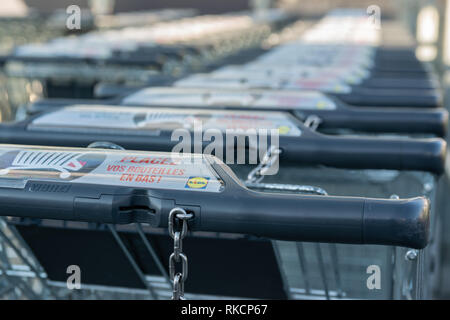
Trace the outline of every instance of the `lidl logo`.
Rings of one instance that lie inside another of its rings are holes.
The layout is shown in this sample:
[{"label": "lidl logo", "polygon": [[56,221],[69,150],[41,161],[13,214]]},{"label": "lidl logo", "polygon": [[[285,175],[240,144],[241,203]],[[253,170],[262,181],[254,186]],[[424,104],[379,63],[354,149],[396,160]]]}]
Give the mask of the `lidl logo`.
[{"label": "lidl logo", "polygon": [[342,92],[343,90],[342,86],[340,85],[336,85],[335,88],[335,92],[338,93]]},{"label": "lidl logo", "polygon": [[187,182],[185,186],[185,188],[192,189],[205,189],[207,185],[210,178],[200,177],[190,177]]},{"label": "lidl logo", "polygon": [[290,128],[289,126],[285,126],[283,125],[278,128],[279,132],[279,134],[288,134],[290,132]]},{"label": "lidl logo", "polygon": [[324,109],[326,106],[326,102],[324,101],[319,101],[317,104],[317,108],[320,109]]}]

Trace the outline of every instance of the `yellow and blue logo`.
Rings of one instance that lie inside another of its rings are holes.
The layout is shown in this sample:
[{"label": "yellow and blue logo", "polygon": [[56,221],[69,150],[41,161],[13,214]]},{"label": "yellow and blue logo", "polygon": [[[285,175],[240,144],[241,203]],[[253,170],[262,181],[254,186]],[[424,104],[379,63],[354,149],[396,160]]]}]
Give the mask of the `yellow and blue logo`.
[{"label": "yellow and blue logo", "polygon": [[185,188],[192,189],[205,189],[207,185],[210,178],[200,177],[189,177],[185,186]]},{"label": "yellow and blue logo", "polygon": [[279,132],[279,134],[284,135],[284,134],[288,134],[290,132],[291,128],[288,126],[283,125],[278,128]]},{"label": "yellow and blue logo", "polygon": [[324,109],[327,105],[325,101],[318,101],[316,106],[317,106],[318,109]]}]

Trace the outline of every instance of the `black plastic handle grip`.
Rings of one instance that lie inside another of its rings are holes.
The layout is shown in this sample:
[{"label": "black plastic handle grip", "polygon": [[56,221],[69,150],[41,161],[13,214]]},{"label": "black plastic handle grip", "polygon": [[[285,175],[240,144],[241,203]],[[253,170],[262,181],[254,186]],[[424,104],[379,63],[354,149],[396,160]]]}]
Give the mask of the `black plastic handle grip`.
[{"label": "black plastic handle grip", "polygon": [[108,185],[83,184],[66,182],[39,180],[29,180],[24,187],[1,188],[0,197],[0,215],[28,218],[47,219],[123,224],[135,222],[146,222],[155,227],[167,227],[168,213],[175,207],[184,208],[188,211],[193,210],[194,218],[189,222],[191,230],[250,234],[280,240],[392,245],[419,248],[427,246],[429,227],[429,201],[423,197],[401,200],[390,200],[350,197],[316,196],[254,192],[241,185],[238,180],[226,165],[217,163],[212,165],[224,181],[224,190],[220,192],[204,192],[185,190],[138,189]]},{"label": "black plastic handle grip", "polygon": [[[40,219],[52,219],[70,221],[83,221],[97,223],[109,223],[120,224],[126,221],[120,211],[116,209],[122,206],[127,207],[128,203],[123,203],[127,197],[117,195],[118,187],[108,186],[100,186],[94,190],[84,185],[78,184],[35,181],[29,181],[24,189],[20,188],[2,188],[0,194],[0,216],[7,216],[23,218]],[[54,192],[40,192],[42,187],[48,188]]]},{"label": "black plastic handle grip", "polygon": [[[442,137],[446,135],[448,123],[448,112],[443,109],[407,109],[399,108],[395,109],[387,108],[364,108],[350,107],[346,106],[343,110],[338,110],[334,112],[319,110],[307,113],[317,115],[323,120],[320,125],[320,129],[333,129],[344,128],[362,132],[377,132],[400,133],[406,132],[411,133],[430,133]],[[293,112],[303,118],[304,111]]]},{"label": "black plastic handle grip", "polygon": [[[440,138],[416,139],[400,138],[396,137],[392,138],[383,137],[371,138],[344,136],[331,136],[312,132],[302,126],[302,136],[280,136],[277,147],[281,149],[280,161],[297,165],[321,165],[333,167],[352,169],[381,169],[425,171],[440,175],[444,172],[446,152],[446,141]],[[28,131],[19,126],[5,124],[0,127],[0,141],[4,143],[41,145],[43,141],[50,146],[62,146],[83,147],[95,141],[107,141],[112,142],[132,150],[172,151],[179,141],[171,139],[170,132],[157,136],[135,135],[121,135],[60,132]],[[198,147],[204,150],[211,143],[207,141],[200,141]],[[227,144],[223,144],[223,155],[227,154]],[[240,152],[248,152],[245,148],[239,147]]]},{"label": "black plastic handle grip", "polygon": [[216,209],[214,214],[206,208],[201,218],[201,229],[205,231],[235,232],[291,241],[330,242],[357,244],[372,244],[402,246],[421,249],[427,245],[429,232],[429,201],[425,198],[421,197],[402,200],[389,200],[349,197],[288,195],[284,194],[272,194],[249,191],[241,196],[246,201],[231,201],[226,205]]},{"label": "black plastic handle grip", "polygon": [[5,64],[7,59],[7,58],[6,56],[0,56],[0,66],[2,69]]},{"label": "black plastic handle grip", "polygon": [[375,106],[379,107],[383,106],[392,107],[412,107],[435,108],[440,105],[442,98],[440,94],[436,90],[396,89],[384,89],[374,88],[354,87],[350,94],[336,94],[341,100],[349,104],[359,106]]},{"label": "black plastic handle grip", "polygon": [[437,82],[430,79],[425,78],[421,78],[417,79],[411,78],[389,77],[381,75],[381,76],[370,78],[362,82],[362,86],[370,88],[391,88],[406,89],[404,88],[411,89],[435,89],[439,86]]},{"label": "black plastic handle grip", "polygon": [[381,169],[426,171],[441,174],[444,172],[446,152],[446,142],[441,138],[420,139],[378,138],[344,137],[338,137],[321,135],[313,136],[300,139],[291,139],[290,140],[279,144],[282,150],[281,159],[288,161],[300,162],[304,164],[320,164],[334,167],[360,169]]}]

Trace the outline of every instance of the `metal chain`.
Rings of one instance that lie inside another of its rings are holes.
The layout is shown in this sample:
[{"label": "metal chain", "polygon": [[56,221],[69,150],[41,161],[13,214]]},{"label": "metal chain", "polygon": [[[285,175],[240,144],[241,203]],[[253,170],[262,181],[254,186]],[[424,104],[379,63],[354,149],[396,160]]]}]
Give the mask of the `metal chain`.
[{"label": "metal chain", "polygon": [[[279,159],[279,155],[281,154],[281,150],[274,146],[270,146],[269,150],[265,154],[262,159],[260,163],[248,174],[246,182],[248,184],[257,184],[263,180],[265,174]],[[318,116],[314,115],[309,115],[303,124],[308,127],[315,132],[319,126],[323,122]]]},{"label": "metal chain", "polygon": [[[174,241],[174,250],[169,259],[169,275],[172,282],[173,280],[173,291],[172,300],[184,300],[184,282],[186,281],[188,274],[188,258],[182,251],[182,241],[187,234],[188,228],[187,220],[193,218],[193,214],[188,213],[183,209],[178,207],[171,210],[169,214],[168,227],[169,234]],[[181,230],[175,230],[177,223],[176,224],[177,219],[181,224]],[[176,264],[181,263],[181,271],[176,272]]]},{"label": "metal chain", "polygon": [[314,195],[321,195],[325,196],[329,194],[322,188],[313,186],[305,185],[284,184],[272,183],[257,183],[247,182],[245,183],[248,188],[255,189],[267,190],[276,191],[285,191],[303,194]]},{"label": "metal chain", "polygon": [[273,146],[271,146],[264,156],[262,160],[248,175],[245,184],[248,188],[257,189],[263,189],[277,191],[285,191],[301,193],[305,194],[324,195],[328,195],[326,191],[319,187],[304,185],[281,184],[273,183],[260,183],[264,178],[266,172],[278,161],[281,150]]},{"label": "metal chain", "polygon": [[279,155],[282,151],[274,146],[270,146],[269,150],[266,152],[261,161],[248,175],[246,183],[258,183],[264,179],[265,174],[279,159]]},{"label": "metal chain", "polygon": [[315,115],[309,115],[304,122],[304,125],[309,128],[313,131],[316,131],[321,123],[323,122],[322,119]]}]

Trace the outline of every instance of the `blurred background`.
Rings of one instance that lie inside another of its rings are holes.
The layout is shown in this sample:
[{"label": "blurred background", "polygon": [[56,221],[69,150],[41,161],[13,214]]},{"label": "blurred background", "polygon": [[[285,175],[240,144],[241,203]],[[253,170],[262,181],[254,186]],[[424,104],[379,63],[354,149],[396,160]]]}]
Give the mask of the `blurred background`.
[{"label": "blurred background", "polygon": [[[60,32],[69,32],[63,28],[66,16],[65,11],[69,5],[78,5],[83,11],[82,19],[84,23],[81,32],[95,28],[97,16],[97,25],[103,21],[100,17],[119,13],[171,8],[195,8],[198,14],[216,14],[250,10],[264,10],[264,8],[282,8],[304,19],[312,19],[320,17],[333,8],[366,8],[371,5],[375,5],[381,8],[381,18],[394,17],[405,25],[413,37],[408,39],[408,43],[418,43],[417,55],[421,60],[434,62],[437,71],[445,77],[446,68],[450,65],[450,6],[448,0],[409,0],[383,1],[363,0],[359,1],[343,0],[321,0],[313,1],[291,0],[236,0],[222,1],[196,0],[157,0],[151,1],[129,0],[3,0],[0,9],[0,17],[6,18],[23,17],[36,14],[53,16],[55,27],[54,34],[51,34],[51,30],[46,30],[48,39]],[[20,32],[16,37],[11,29],[9,33],[3,30],[1,48],[5,49],[9,46],[25,41],[26,32]],[[393,34],[392,41],[398,42],[399,37]]]}]

